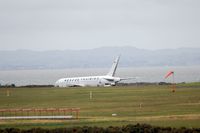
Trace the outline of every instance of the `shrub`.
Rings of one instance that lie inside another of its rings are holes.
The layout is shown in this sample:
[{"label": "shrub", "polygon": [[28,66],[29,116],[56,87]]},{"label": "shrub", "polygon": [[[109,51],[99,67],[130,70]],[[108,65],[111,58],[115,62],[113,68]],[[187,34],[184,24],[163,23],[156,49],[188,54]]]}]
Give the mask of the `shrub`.
[{"label": "shrub", "polygon": [[34,128],[26,130],[21,130],[17,128],[10,128],[0,129],[0,133],[195,133],[200,132],[200,128],[186,128],[184,127],[180,128],[162,127],[153,126],[146,124],[140,124],[132,125],[131,124],[124,126],[120,127],[116,127],[110,126],[108,128],[96,127],[90,127],[86,126],[80,127],[62,128],[50,129]]}]

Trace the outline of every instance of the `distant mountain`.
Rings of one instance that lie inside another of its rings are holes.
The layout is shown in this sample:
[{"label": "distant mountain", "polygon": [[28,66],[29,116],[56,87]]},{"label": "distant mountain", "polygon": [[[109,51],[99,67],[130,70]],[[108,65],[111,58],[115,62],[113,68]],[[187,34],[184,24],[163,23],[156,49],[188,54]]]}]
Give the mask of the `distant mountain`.
[{"label": "distant mountain", "polygon": [[20,50],[12,51],[0,51],[0,69],[49,69],[72,68],[83,68],[110,67],[114,58],[121,53],[120,67],[149,66],[183,66],[200,65],[200,48],[183,48],[173,49],[151,50],[140,49],[133,47],[102,47],[100,48],[84,50],[71,50],[41,51]]}]

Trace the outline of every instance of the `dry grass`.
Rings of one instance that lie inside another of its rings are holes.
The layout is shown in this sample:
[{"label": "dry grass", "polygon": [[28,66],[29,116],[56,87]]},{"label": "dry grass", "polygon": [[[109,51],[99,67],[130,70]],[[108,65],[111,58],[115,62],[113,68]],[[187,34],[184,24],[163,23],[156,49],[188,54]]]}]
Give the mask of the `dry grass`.
[{"label": "dry grass", "polygon": [[[34,127],[45,127],[50,128],[57,127],[93,125],[98,126],[123,125],[133,123],[145,123],[162,126],[184,127],[200,127],[200,87],[195,86],[195,88],[190,87],[188,88],[184,86],[182,89],[181,85],[173,94],[167,86],[158,86],[144,86],[122,87],[100,88],[31,88],[21,88],[13,89],[11,95],[7,98],[5,89],[0,89],[0,108],[49,108],[53,107],[58,108],[66,107],[71,108],[80,108],[80,120],[8,120],[0,121],[0,127],[17,127],[21,128]],[[89,98],[89,93],[91,90],[93,93],[93,98],[91,101]],[[112,114],[117,113],[117,116],[113,117]]]}]

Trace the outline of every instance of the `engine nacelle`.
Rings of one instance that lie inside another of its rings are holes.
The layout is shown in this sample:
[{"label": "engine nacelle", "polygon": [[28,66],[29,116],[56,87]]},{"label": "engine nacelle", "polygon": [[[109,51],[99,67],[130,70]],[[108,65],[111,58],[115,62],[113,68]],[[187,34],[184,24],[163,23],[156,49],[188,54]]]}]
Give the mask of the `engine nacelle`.
[{"label": "engine nacelle", "polygon": [[115,86],[116,84],[115,83],[111,83],[111,86]]},{"label": "engine nacelle", "polygon": [[119,77],[115,77],[114,80],[115,83],[120,81],[120,78]]}]

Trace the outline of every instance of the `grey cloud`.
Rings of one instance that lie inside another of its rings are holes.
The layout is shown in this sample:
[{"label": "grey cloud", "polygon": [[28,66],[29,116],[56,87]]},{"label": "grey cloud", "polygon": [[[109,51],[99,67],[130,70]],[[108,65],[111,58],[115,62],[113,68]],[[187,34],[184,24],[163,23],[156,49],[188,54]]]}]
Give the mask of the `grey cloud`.
[{"label": "grey cloud", "polygon": [[192,47],[199,46],[200,41],[199,37],[200,33],[200,1],[196,0],[184,0],[186,1],[178,0],[152,0],[148,1],[126,0],[104,0],[100,1],[90,0],[56,0],[36,0],[32,1],[24,0],[19,0],[17,1],[14,0],[10,1],[0,1],[0,49],[32,49],[36,50],[63,49],[74,49],[91,48],[103,46],[128,45],[135,46],[141,48],[154,49],[191,46]]}]

